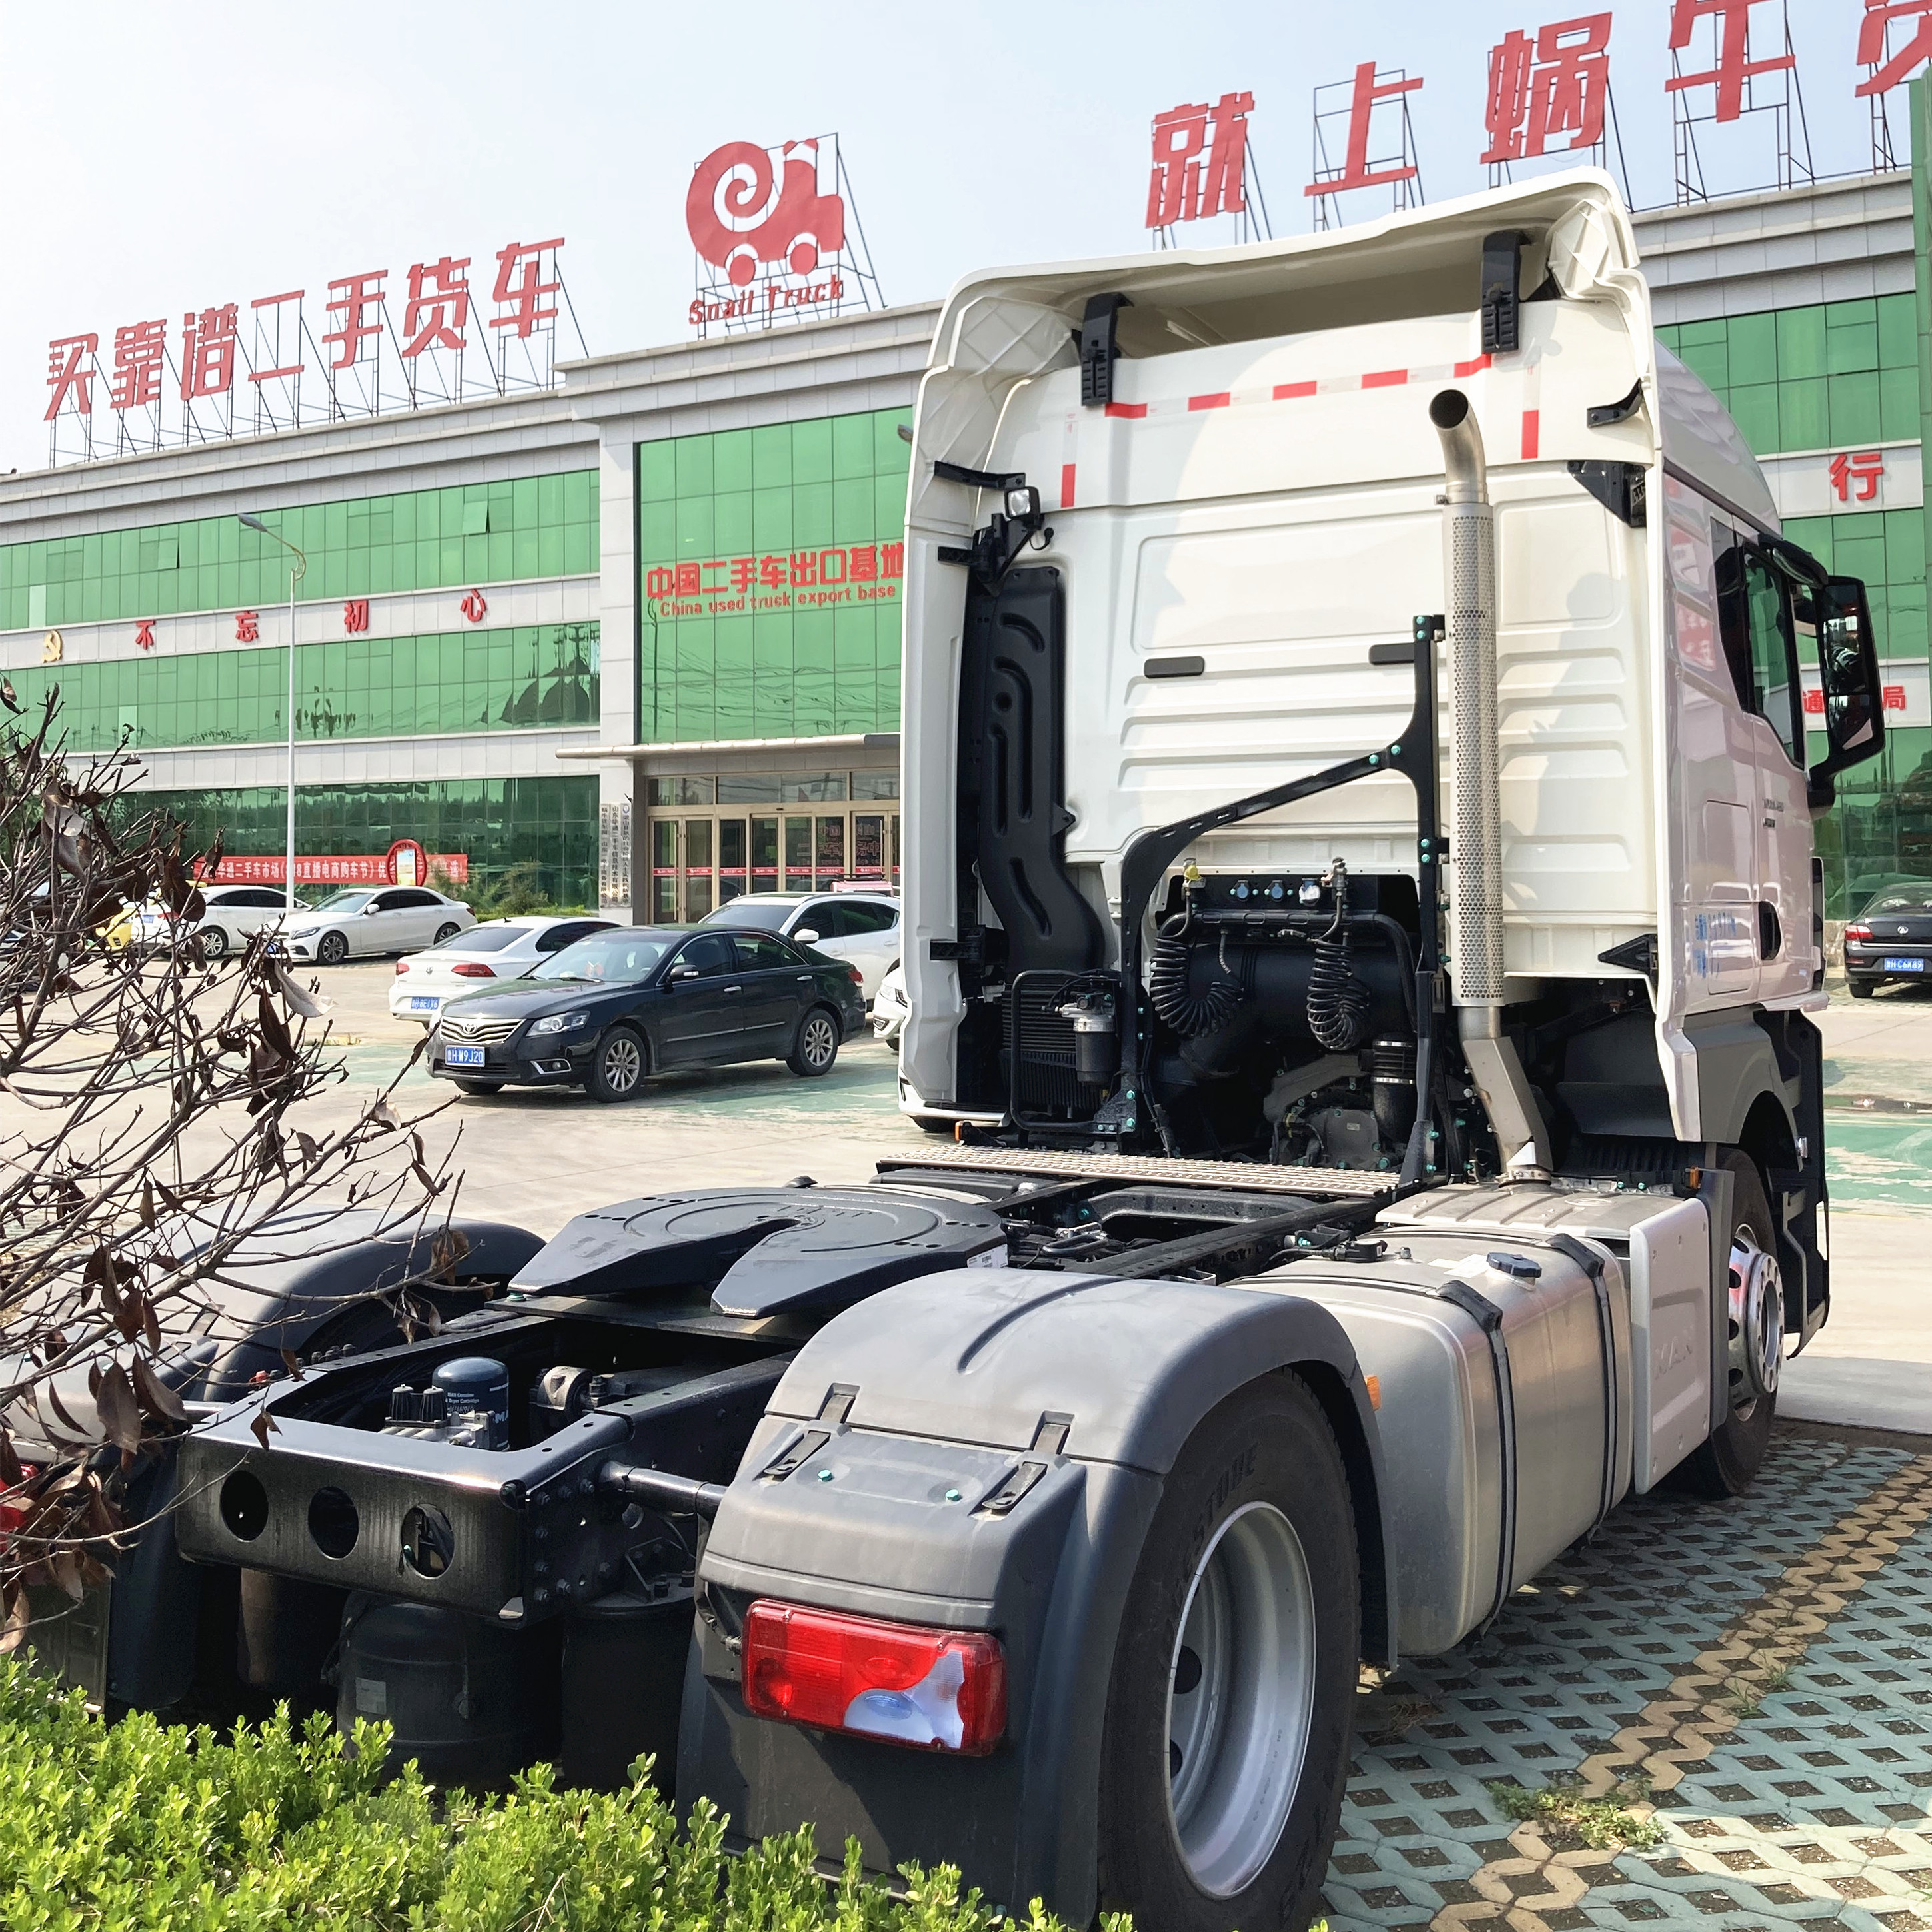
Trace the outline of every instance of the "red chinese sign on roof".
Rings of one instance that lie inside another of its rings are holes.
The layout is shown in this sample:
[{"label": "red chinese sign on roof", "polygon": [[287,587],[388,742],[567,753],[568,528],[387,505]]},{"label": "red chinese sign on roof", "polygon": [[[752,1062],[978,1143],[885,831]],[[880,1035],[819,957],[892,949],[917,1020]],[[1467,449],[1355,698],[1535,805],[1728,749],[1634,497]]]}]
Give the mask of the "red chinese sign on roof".
[{"label": "red chinese sign on roof", "polygon": [[1542,26],[1533,34],[1513,29],[1490,51],[1486,123],[1490,142],[1481,160],[1492,164],[1594,147],[1603,139],[1609,84],[1609,44],[1612,16],[1606,12]]},{"label": "red chinese sign on roof", "polygon": [[[104,368],[100,332],[76,332],[50,341],[44,421],[53,426],[55,460],[68,454],[94,454],[96,378],[118,428],[106,431],[111,448],[140,448],[236,433],[236,394],[250,398],[249,427],[260,432],[308,421],[462,398],[465,350],[486,349],[491,388],[546,386],[552,379],[562,280],[556,267],[562,236],[535,242],[511,241],[494,253],[488,317],[478,316],[468,274],[472,257],[446,254],[410,266],[406,296],[381,268],[329,279],[316,323],[304,314],[308,291],[298,288],[252,299],[245,312],[233,301],[190,310],[182,316],[177,358],[163,317],[118,326]],[[299,384],[313,370],[327,387],[326,407],[304,403]],[[162,409],[176,403],[184,408],[178,439],[163,429]],[[79,452],[62,449],[63,425],[80,436]],[[519,344],[523,366],[513,368],[506,350]],[[284,385],[272,401],[266,387]]]},{"label": "red chinese sign on roof", "polygon": [[1154,116],[1153,152],[1145,225],[1151,230],[1222,214],[1246,212],[1244,186],[1247,116],[1254,106],[1251,92],[1224,94],[1211,108],[1206,102],[1182,104]]}]

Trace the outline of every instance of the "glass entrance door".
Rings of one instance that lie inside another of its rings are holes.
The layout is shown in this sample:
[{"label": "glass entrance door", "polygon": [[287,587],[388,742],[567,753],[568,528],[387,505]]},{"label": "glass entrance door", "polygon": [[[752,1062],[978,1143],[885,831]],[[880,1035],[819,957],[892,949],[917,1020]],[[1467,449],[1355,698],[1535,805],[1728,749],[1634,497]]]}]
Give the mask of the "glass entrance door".
[{"label": "glass entrance door", "polygon": [[790,810],[782,808],[776,813],[739,815],[715,812],[652,813],[648,830],[651,877],[649,917],[668,921],[694,921],[741,893],[828,890],[841,880],[894,890],[898,884],[899,815],[896,810]]},{"label": "glass entrance door", "polygon": [[722,904],[745,892],[748,882],[746,843],[746,821],[742,818],[720,818],[717,822],[718,859],[716,904]]}]

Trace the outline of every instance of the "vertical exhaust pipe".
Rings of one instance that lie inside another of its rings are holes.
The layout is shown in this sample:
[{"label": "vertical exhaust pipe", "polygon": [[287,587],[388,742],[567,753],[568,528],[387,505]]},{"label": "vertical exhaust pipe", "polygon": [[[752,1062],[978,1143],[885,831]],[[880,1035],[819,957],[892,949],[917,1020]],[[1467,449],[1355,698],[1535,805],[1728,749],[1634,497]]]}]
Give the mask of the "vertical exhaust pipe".
[{"label": "vertical exhaust pipe", "polygon": [[1445,472],[1443,532],[1450,689],[1454,985],[1462,1049],[1498,1140],[1508,1178],[1545,1179],[1552,1163],[1546,1128],[1515,1046],[1502,1032],[1504,980],[1496,626],[1496,542],[1482,437],[1466,394],[1453,388],[1437,393],[1428,409],[1442,444]]}]

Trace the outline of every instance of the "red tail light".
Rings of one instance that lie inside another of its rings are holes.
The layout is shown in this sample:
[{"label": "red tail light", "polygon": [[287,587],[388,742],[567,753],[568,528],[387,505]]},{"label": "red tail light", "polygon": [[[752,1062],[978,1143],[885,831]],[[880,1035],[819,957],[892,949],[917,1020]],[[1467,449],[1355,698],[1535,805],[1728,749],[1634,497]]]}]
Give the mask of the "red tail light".
[{"label": "red tail light", "polygon": [[854,984],[862,988],[863,981],[863,975],[862,970],[856,967],[850,968],[850,976]]},{"label": "red tail light", "polygon": [[1844,930],[1844,938],[1852,940],[1869,940],[1872,936],[1870,927],[1862,924],[1853,923],[1846,925]]},{"label": "red tail light", "polygon": [[997,1746],[1005,1727],[1006,1691],[1004,1654],[996,1639],[987,1633],[950,1631],[896,1624],[759,1599],[747,1612],[742,1642],[742,1686],[747,1708],[754,1714],[919,1748],[983,1756]]},{"label": "red tail light", "polygon": [[496,977],[493,968],[482,962],[466,962],[454,964],[451,969],[454,976],[468,977]]},{"label": "red tail light", "polygon": [[411,968],[406,960],[398,960],[394,968],[395,974],[399,976],[408,973]]}]

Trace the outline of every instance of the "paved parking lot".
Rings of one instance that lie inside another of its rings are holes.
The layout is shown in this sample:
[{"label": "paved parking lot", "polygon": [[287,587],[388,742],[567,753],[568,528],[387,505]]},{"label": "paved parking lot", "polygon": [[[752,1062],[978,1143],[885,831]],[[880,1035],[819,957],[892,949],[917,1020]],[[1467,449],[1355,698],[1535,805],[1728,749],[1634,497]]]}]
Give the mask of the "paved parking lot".
[{"label": "paved parking lot", "polygon": [[[1723,1506],[1662,1494],[1632,1502],[1512,1602],[1491,1629],[1447,1658],[1418,1661],[1365,1688],[1342,1832],[1325,1889],[1331,1932],[1497,1926],[1499,1932],[1845,1925],[1850,1932],[1932,1932],[1932,1448],[1874,1445],[1861,1430],[1781,1424],[1770,1465],[1751,1497]],[[581,1209],[668,1186],[736,1180],[862,1178],[878,1157],[920,1138],[896,1115],[892,1057],[866,1040],[848,1044],[831,1077],[800,1082],[776,1063],[658,1078],[638,1102],[616,1108],[557,1093],[453,1100],[429,1137],[459,1133],[466,1206],[551,1232]],[[1785,1411],[1892,1426],[1880,1396],[1918,1363],[1928,1395],[1911,1428],[1932,1432],[1932,1326],[1923,1250],[1932,1192],[1932,992],[1910,988],[1855,1004],[1840,994],[1826,1016],[1836,1298],[1833,1322],[1789,1379]],[[390,1076],[416,1030],[387,1016],[388,966],[369,964],[322,974],[350,1076],[338,1108]],[[1541,1790],[1555,1780],[1613,1805],[1650,1844],[1586,1844],[1546,1820],[1516,1821],[1493,1786]],[[410,1098],[448,1093],[418,1069],[405,1082]]]},{"label": "paved parking lot", "polygon": [[1838,989],[1823,1022],[1828,1058],[1826,1086],[1832,1187],[1834,1206],[1912,1214],[1932,1209],[1932,988],[1906,985],[1884,988],[1868,1000],[1854,1002]]},{"label": "paved parking lot", "polygon": [[[1493,1925],[1519,1932],[1697,1927],[1718,1932],[1794,1922],[1873,1932],[1926,1932],[1932,1921],[1932,1456],[1803,1438],[1786,1430],[1751,1496],[1721,1506],[1661,1494],[1625,1504],[1601,1532],[1516,1595],[1489,1632],[1446,1658],[1412,1664],[1362,1699],[1357,1754],[1325,1893],[1332,1930]],[[1498,1788],[1541,1789],[1569,1778],[1658,1834],[1646,1848],[1587,1844],[1548,1824],[1511,1822]]]},{"label": "paved parking lot", "polygon": [[[400,1096],[418,1106],[448,1103],[424,1136],[434,1148],[454,1142],[465,1175],[460,1200],[466,1211],[499,1216],[550,1235],[573,1214],[631,1196],[689,1185],[782,1181],[804,1171],[823,1180],[865,1178],[880,1154],[922,1138],[896,1114],[896,1058],[867,1034],[846,1042],[830,1075],[800,1079],[777,1060],[670,1072],[649,1079],[642,1098],[625,1105],[603,1106],[579,1092],[508,1089],[493,1096],[466,1096],[417,1066],[406,1076]],[[386,1006],[394,968],[382,962],[352,964],[315,974],[335,1008],[330,1021],[344,1046],[348,1082],[322,1110],[340,1116],[390,1078],[422,1031],[415,1022],[392,1020]]]}]

